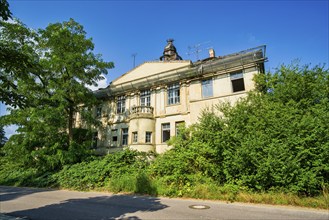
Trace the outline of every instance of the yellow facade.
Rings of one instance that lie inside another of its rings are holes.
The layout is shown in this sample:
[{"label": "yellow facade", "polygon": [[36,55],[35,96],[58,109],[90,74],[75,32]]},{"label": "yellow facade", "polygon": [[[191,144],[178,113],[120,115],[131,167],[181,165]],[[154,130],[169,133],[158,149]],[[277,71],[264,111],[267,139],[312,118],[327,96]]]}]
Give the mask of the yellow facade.
[{"label": "yellow facade", "polygon": [[97,150],[101,153],[108,153],[120,150],[126,147],[141,151],[153,151],[161,154],[170,148],[166,143],[168,138],[175,136],[178,125],[183,123],[187,126],[197,122],[202,110],[224,101],[235,102],[249,91],[254,89],[253,75],[264,72],[265,52],[265,45],[255,48],[221,57],[211,57],[194,63],[188,60],[170,60],[167,55],[165,60],[146,62],[126,73],[111,83],[107,88],[96,91],[95,95],[104,102],[98,108],[100,112],[99,116],[103,126],[98,132]]}]

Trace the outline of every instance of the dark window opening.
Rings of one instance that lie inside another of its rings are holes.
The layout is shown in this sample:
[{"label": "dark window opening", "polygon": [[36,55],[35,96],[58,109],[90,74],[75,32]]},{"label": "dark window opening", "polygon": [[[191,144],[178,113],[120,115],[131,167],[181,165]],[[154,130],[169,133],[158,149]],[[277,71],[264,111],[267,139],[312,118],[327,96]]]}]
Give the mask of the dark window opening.
[{"label": "dark window opening", "polygon": [[92,138],[92,147],[93,149],[97,148],[98,134],[98,132],[94,132]]},{"label": "dark window opening", "polygon": [[168,123],[164,124],[162,124],[162,142],[165,142],[169,140],[170,138],[170,124]]},{"label": "dark window opening", "polygon": [[243,74],[242,72],[237,72],[235,73],[231,73],[230,76],[232,84],[232,88],[233,92],[235,92],[244,91],[245,89]]},{"label": "dark window opening", "polygon": [[244,83],[244,79],[242,78],[240,79],[232,80],[232,84],[233,92],[235,92],[244,91],[245,89]]},{"label": "dark window opening", "polygon": [[124,146],[128,145],[128,128],[123,128],[122,131],[122,145]]}]

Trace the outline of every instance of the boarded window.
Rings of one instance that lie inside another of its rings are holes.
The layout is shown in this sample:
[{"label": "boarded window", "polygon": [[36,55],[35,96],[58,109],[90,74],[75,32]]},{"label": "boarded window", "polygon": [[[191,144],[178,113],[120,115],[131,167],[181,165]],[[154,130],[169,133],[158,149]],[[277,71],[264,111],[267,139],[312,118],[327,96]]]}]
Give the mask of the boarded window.
[{"label": "boarded window", "polygon": [[213,95],[213,81],[212,79],[208,79],[206,80],[202,80],[201,84],[202,86],[202,98],[212,97]]}]

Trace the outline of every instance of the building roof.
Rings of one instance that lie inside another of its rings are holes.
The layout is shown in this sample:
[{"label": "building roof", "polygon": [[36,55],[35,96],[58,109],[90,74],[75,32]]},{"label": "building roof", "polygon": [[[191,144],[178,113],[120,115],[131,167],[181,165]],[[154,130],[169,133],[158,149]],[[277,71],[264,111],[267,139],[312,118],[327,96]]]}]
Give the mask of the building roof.
[{"label": "building roof", "polygon": [[153,86],[175,82],[184,79],[189,79],[201,76],[208,73],[217,74],[227,73],[227,70],[238,70],[242,68],[246,68],[264,63],[267,59],[265,55],[266,49],[266,45],[261,46],[223,56],[213,57],[207,58],[193,63],[189,60],[159,61],[146,62],[140,65],[128,72],[124,74],[109,84],[108,88],[96,90],[94,93],[98,98],[104,98],[113,96],[120,93],[123,94],[132,90],[149,88]]}]

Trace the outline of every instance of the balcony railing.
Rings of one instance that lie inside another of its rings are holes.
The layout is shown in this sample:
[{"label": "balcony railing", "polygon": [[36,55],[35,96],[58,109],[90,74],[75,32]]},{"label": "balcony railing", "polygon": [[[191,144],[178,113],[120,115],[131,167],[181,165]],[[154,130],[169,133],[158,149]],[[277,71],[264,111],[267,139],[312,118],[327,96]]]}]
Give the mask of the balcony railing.
[{"label": "balcony railing", "polygon": [[131,108],[130,113],[131,114],[146,113],[154,115],[153,114],[153,112],[154,108],[150,106],[135,106]]}]

